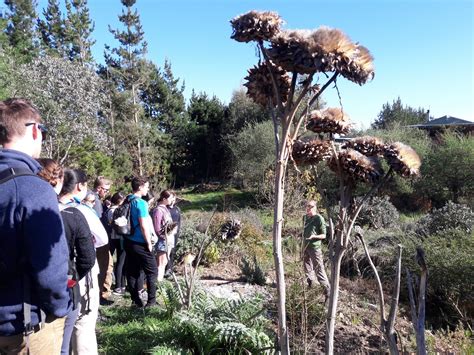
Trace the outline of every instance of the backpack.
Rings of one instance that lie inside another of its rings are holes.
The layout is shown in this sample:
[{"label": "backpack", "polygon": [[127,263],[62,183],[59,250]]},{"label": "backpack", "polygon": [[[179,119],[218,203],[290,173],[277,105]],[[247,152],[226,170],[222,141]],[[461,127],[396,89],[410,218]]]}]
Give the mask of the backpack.
[{"label": "backpack", "polygon": [[134,234],[134,227],[132,223],[131,216],[132,202],[134,198],[130,199],[126,198],[122,205],[118,206],[113,213],[112,223],[112,227],[115,231],[118,234],[126,236],[130,236]]}]

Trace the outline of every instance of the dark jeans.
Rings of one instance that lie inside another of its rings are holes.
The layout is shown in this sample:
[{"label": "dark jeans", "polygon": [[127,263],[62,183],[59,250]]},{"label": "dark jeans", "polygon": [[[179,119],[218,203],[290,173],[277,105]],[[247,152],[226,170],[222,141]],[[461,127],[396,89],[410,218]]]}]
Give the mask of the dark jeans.
[{"label": "dark jeans", "polygon": [[125,249],[127,256],[127,279],[132,301],[137,305],[142,306],[142,302],[139,296],[139,286],[140,270],[143,270],[146,278],[148,295],[148,304],[156,304],[157,272],[157,266],[155,256],[152,252],[148,251],[147,246],[144,244],[135,242],[125,239],[124,241]]},{"label": "dark jeans", "polygon": [[126,253],[121,244],[122,244],[120,239],[110,239],[110,251],[112,255],[117,251],[117,261],[115,265],[114,276],[115,274],[115,288],[120,288],[125,287],[125,275],[124,268],[126,257]]}]

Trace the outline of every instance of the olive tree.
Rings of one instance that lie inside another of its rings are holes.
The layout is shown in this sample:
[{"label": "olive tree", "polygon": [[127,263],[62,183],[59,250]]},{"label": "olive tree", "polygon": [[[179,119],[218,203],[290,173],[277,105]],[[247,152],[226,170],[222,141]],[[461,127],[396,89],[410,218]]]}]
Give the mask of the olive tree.
[{"label": "olive tree", "polygon": [[63,162],[67,159],[72,145],[82,144],[86,139],[90,139],[94,142],[95,146],[106,147],[107,137],[105,133],[105,123],[100,119],[99,113],[103,101],[102,86],[102,81],[92,69],[78,65],[66,59],[46,56],[35,59],[29,63],[21,65],[15,69],[15,79],[12,83],[11,92],[13,96],[25,97],[32,101],[38,108],[48,128],[48,137],[45,143],[45,148],[47,156]]}]

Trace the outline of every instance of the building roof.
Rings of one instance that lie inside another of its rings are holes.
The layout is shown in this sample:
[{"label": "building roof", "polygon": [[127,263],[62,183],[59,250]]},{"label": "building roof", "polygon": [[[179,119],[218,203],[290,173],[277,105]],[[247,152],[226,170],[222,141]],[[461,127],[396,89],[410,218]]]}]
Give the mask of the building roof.
[{"label": "building roof", "polygon": [[447,126],[474,126],[474,122],[469,121],[461,119],[447,115],[440,117],[429,121],[424,123],[413,125],[407,126],[409,127],[426,128],[434,127]]}]

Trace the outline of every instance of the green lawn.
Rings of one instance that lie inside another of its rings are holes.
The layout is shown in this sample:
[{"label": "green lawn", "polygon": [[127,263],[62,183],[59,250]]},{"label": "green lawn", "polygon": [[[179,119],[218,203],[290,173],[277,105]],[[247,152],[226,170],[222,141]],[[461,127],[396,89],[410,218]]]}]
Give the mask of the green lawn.
[{"label": "green lawn", "polygon": [[236,209],[255,206],[255,201],[251,192],[241,191],[234,188],[225,188],[221,190],[202,193],[194,193],[188,190],[182,193],[178,193],[179,197],[184,199],[179,204],[179,206],[183,212],[196,211],[212,211],[216,206],[218,211],[236,210]]}]

